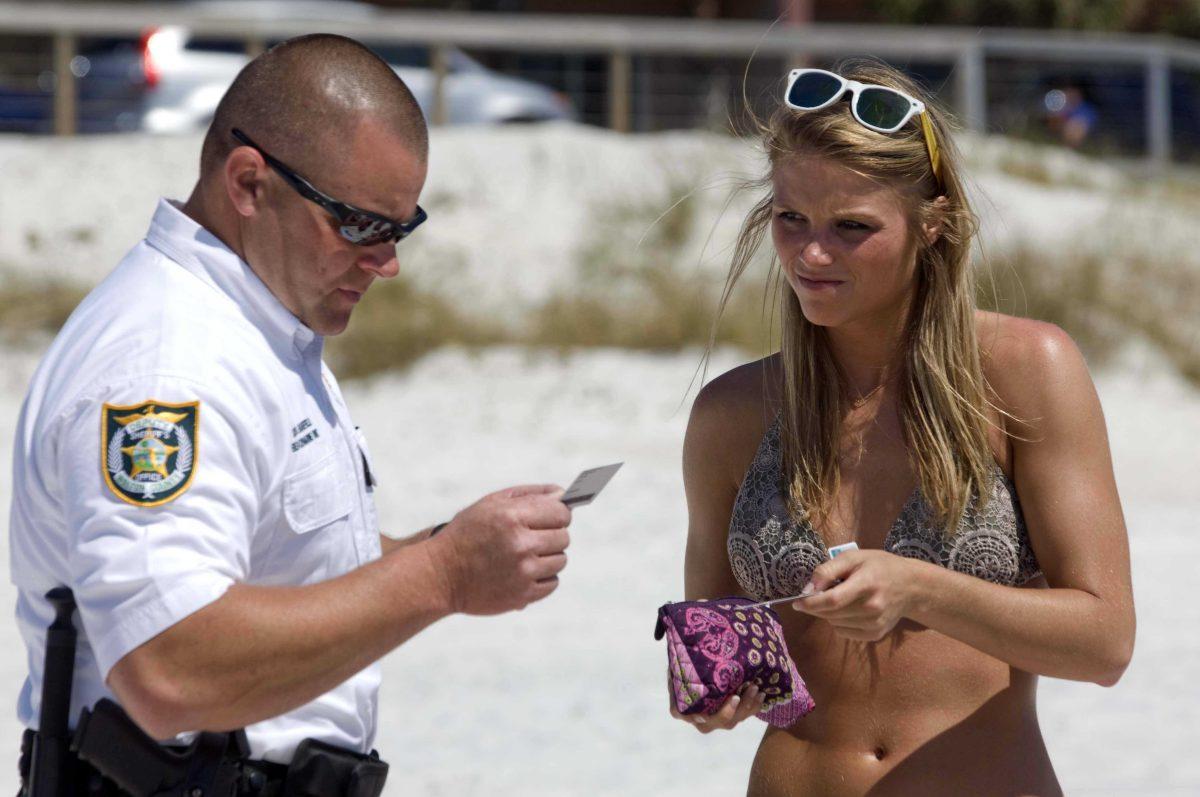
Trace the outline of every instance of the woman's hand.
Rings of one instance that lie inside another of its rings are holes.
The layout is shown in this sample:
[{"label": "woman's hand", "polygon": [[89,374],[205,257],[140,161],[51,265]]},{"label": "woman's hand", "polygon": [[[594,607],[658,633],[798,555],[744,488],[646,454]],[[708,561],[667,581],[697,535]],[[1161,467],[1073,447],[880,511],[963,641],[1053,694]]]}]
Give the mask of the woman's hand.
[{"label": "woman's hand", "polygon": [[803,593],[808,596],[791,604],[794,609],[828,621],[839,634],[851,639],[875,642],[886,636],[909,611],[915,598],[913,572],[922,562],[879,550],[857,550],[846,552],[818,566]]},{"label": "woman's hand", "polygon": [[709,715],[697,714],[683,715],[676,708],[673,692],[670,687],[670,671],[668,673],[669,708],[672,716],[690,724],[702,733],[706,734],[714,730],[731,730],[744,720],[763,710],[766,697],[765,693],[760,693],[756,685],[752,684],[747,685],[740,694],[731,695],[716,713]]}]

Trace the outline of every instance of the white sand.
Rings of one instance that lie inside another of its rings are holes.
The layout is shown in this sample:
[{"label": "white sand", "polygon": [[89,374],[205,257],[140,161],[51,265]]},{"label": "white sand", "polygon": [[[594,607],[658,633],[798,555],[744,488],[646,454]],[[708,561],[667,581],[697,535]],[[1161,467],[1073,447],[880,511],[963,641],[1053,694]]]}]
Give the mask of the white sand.
[{"label": "white sand", "polygon": [[[568,357],[497,349],[479,358],[452,350],[428,357],[407,375],[382,377],[348,388],[350,407],[373,441],[382,483],[379,505],[385,529],[402,533],[442,519],[484,492],[521,481],[566,481],[584,467],[620,460],[628,463],[597,503],[577,511],[569,566],[557,594],[524,612],[490,619],[454,618],[438,624],[385,659],[386,676],[379,745],[393,765],[388,795],[724,795],[740,793],[761,728],[754,722],[731,734],[700,735],[670,719],[665,710],[664,651],[651,637],[656,607],[680,596],[685,516],[679,471],[680,444],[688,406],[679,407],[699,357],[695,352],[667,357],[602,350]],[[1195,635],[1200,616],[1191,586],[1200,543],[1194,531],[1200,501],[1191,483],[1200,467],[1200,398],[1143,354],[1142,361],[1099,376],[1098,383],[1109,421],[1116,470],[1132,542],[1139,634],[1135,658],[1123,680],[1113,688],[1043,679],[1040,704],[1043,729],[1068,794],[1184,794],[1200,788],[1200,761],[1193,755],[1200,718],[1200,646]],[[21,382],[31,358],[7,354],[0,408],[0,458],[8,462]],[[0,673],[12,707],[25,662],[15,626],[0,625]],[[15,740],[20,729],[7,713],[0,722],[0,737]],[[7,504],[11,477],[6,469],[0,481],[0,502]],[[0,767],[0,792],[13,787],[12,771]],[[0,584],[0,602],[12,606],[13,589]],[[722,370],[737,359],[722,352],[715,366]]]},{"label": "white sand", "polygon": [[[621,459],[628,464],[596,504],[578,510],[569,567],[558,594],[524,612],[492,619],[456,618],[440,623],[385,659],[386,676],[379,746],[392,764],[389,795],[725,795],[741,793],[761,727],[751,722],[734,733],[703,736],[670,719],[665,710],[664,651],[651,637],[657,605],[680,597],[685,515],[679,470],[680,446],[698,352],[666,357],[604,350],[566,357],[495,349],[478,357],[451,350],[428,357],[407,374],[383,376],[346,389],[352,410],[372,440],[382,481],[379,509],[386,530],[402,533],[436,522],[484,492],[520,481],[567,480],[583,468]],[[1044,679],[1040,703],[1043,729],[1068,794],[1200,794],[1200,758],[1194,755],[1200,723],[1200,609],[1193,593],[1200,497],[1193,484],[1200,469],[1200,397],[1151,354],[1132,347],[1123,359],[1098,375],[1132,547],[1140,635],[1132,666],[1114,689]],[[581,199],[601,193],[667,197],[677,169],[703,184],[749,162],[739,144],[693,135],[622,138],[599,131],[564,128],[439,132],[428,195],[445,213],[429,225],[417,269],[429,275],[448,262],[463,304],[536,298],[554,279],[563,279],[588,217]],[[93,282],[143,233],[158,193],[185,194],[193,178],[197,140],[115,138],[70,142],[0,137],[0,263],[30,274],[42,268]],[[1085,218],[1098,225],[1115,206],[1103,173],[1094,188],[1047,190],[987,171],[979,179],[994,201],[993,229],[1034,233],[1047,245],[1064,229],[1079,237]],[[14,754],[19,731],[11,711],[26,663],[14,624],[0,624],[0,734]],[[35,355],[5,349],[0,377],[0,463],[11,462],[12,429]],[[1153,229],[1163,246],[1185,242],[1193,226],[1170,214]],[[78,221],[78,240],[59,240],[46,207]],[[12,473],[0,465],[0,506],[8,507]],[[16,790],[13,769],[0,766],[0,792]],[[13,606],[13,588],[0,580],[0,605]],[[716,358],[715,373],[737,362],[727,351]]]},{"label": "white sand", "polygon": [[[684,522],[678,461],[686,410],[675,410],[698,358],[695,354],[665,358],[609,352],[534,361],[517,352],[497,352],[478,362],[454,353],[432,357],[406,378],[385,378],[356,391],[350,400],[363,420],[390,410],[397,450],[384,476],[430,500],[385,504],[384,514],[404,527],[421,526],[483,489],[515,479],[567,478],[582,467],[621,458],[629,463],[600,501],[578,512],[570,567],[559,595],[522,615],[488,621],[465,619],[444,623],[388,658],[389,704],[413,709],[415,718],[386,724],[379,743],[411,772],[406,781],[416,793],[535,794],[736,794],[743,788],[759,727],[705,738],[673,723],[663,709],[663,649],[650,638],[655,607],[680,595]],[[1200,548],[1194,529],[1200,501],[1185,482],[1200,468],[1200,396],[1148,365],[1100,375],[1099,385],[1110,423],[1117,474],[1132,540],[1140,632],[1135,662],[1115,689],[1043,679],[1040,707],[1047,740],[1067,793],[1164,793],[1171,788],[1200,787],[1200,765],[1191,754],[1200,722],[1200,666],[1193,629],[1200,627],[1200,612],[1185,590]],[[479,712],[455,700],[458,688],[471,683]],[[475,463],[481,480],[470,486],[459,478],[464,460]],[[477,415],[444,397],[465,396],[482,406]],[[405,418],[411,415],[432,421],[405,431]],[[460,445],[438,445],[451,428]],[[429,466],[418,471],[404,466],[415,458]]]}]

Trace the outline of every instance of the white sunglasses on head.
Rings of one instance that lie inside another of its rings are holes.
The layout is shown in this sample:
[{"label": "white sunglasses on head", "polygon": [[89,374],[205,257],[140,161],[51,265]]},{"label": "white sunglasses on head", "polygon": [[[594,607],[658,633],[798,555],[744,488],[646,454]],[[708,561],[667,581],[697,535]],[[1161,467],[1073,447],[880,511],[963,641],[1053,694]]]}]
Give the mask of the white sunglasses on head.
[{"label": "white sunglasses on head", "polygon": [[841,99],[847,91],[851,92],[851,111],[854,118],[866,128],[886,134],[898,132],[914,115],[919,115],[934,174],[940,183],[940,154],[932,126],[929,121],[924,103],[895,88],[850,80],[830,71],[811,68],[801,68],[790,71],[784,99],[787,106],[800,111],[815,111],[828,107]]}]

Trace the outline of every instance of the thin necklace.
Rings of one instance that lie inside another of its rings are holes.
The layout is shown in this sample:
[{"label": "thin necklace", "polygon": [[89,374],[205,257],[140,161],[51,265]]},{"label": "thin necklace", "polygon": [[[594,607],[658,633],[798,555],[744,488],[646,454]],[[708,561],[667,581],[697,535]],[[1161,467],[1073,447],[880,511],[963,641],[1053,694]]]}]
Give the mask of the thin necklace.
[{"label": "thin necklace", "polygon": [[880,391],[886,382],[886,380],[883,380],[875,387],[866,393],[858,396],[858,397],[851,400],[851,409],[857,409],[861,407],[875,394]]}]

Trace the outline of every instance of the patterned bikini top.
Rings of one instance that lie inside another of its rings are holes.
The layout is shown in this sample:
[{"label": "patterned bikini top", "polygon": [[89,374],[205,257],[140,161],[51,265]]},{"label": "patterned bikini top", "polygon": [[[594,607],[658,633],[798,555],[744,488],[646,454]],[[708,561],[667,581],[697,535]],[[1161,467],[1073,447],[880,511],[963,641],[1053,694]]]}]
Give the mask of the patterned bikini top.
[{"label": "patterned bikini top", "polygon": [[[830,558],[825,543],[807,521],[794,521],[788,511],[782,491],[782,450],[778,417],[764,436],[736,497],[727,543],[728,554],[734,575],[746,594],[760,601],[800,594],[816,567]],[[989,502],[981,513],[971,505],[962,517],[955,535],[947,538],[933,519],[933,512],[917,488],[909,497],[885,538],[883,549],[898,555],[919,559],[1003,585],[1020,585],[1041,574],[1033,552],[1013,484],[997,465]]]}]

